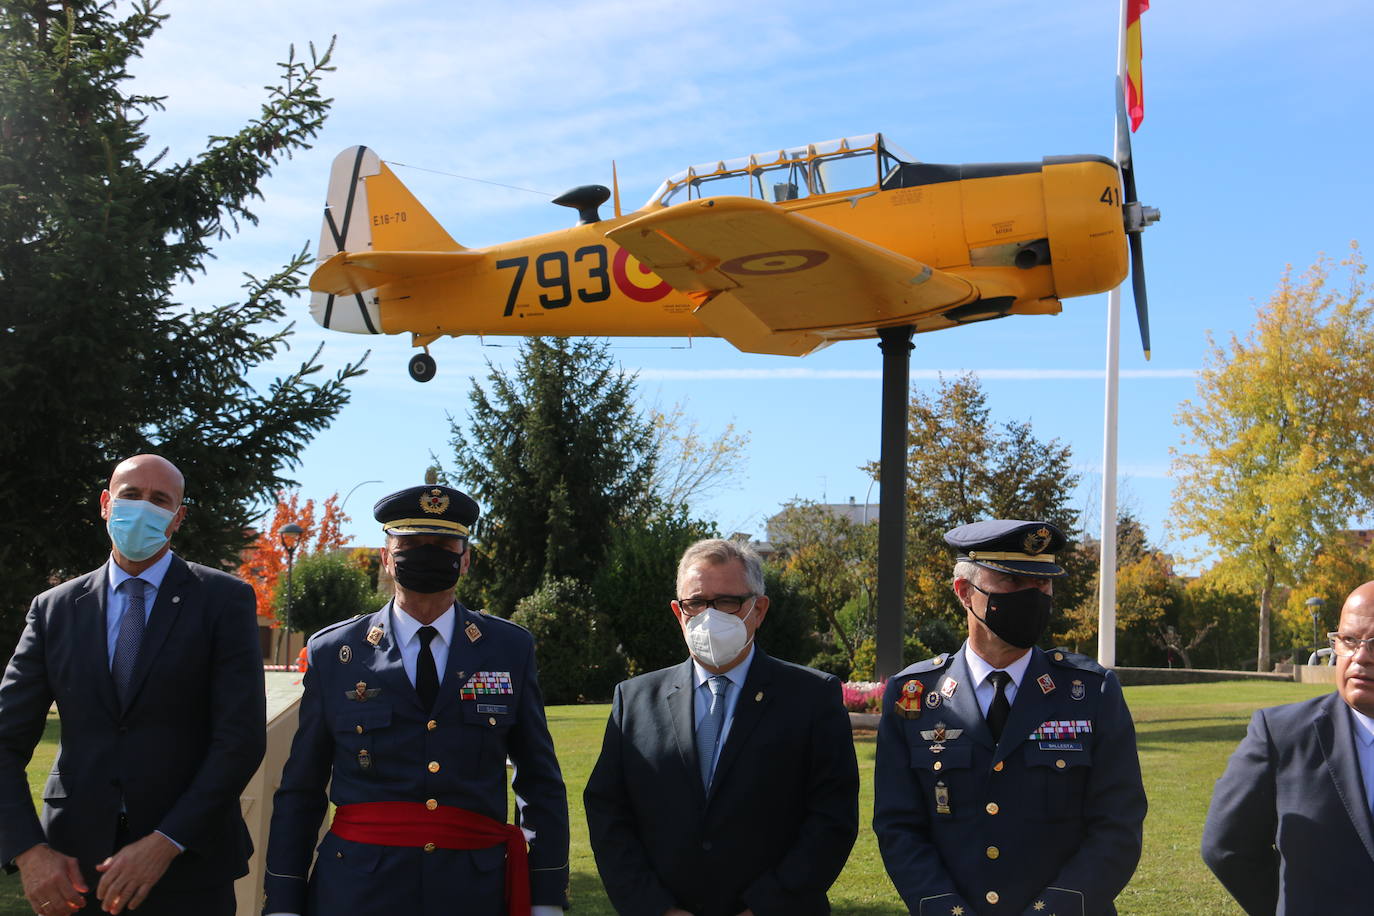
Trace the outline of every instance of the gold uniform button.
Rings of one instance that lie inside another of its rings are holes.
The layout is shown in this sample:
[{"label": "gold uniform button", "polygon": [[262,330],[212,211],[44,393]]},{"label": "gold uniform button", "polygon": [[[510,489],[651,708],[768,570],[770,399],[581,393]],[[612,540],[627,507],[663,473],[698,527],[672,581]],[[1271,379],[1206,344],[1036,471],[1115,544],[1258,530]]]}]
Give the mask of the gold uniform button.
[{"label": "gold uniform button", "polygon": [[431,719],[427,722],[426,726],[427,730],[432,731],[437,728],[437,722]]},{"label": "gold uniform button", "polygon": [[994,802],[989,802],[985,807],[986,812],[990,815],[995,815],[999,813],[1000,809],[999,805]]},{"label": "gold uniform button", "polygon": [[343,853],[341,852],[336,852],[336,858],[338,859],[342,859],[343,857]]},{"label": "gold uniform button", "polygon": [[1063,661],[1064,657],[1063,653],[1059,652],[1054,653],[1055,661]]},{"label": "gold uniform button", "polygon": [[997,904],[1000,898],[999,894],[995,891],[990,891],[986,893],[985,898],[989,904]]},{"label": "gold uniform button", "polygon": [[435,851],[437,847],[434,843],[430,842],[425,844],[423,848],[426,853],[431,853]]},{"label": "gold uniform button", "polygon": [[986,850],[986,855],[988,859],[996,860],[1000,855],[1000,851],[998,847],[994,846],[989,846]]},{"label": "gold uniform button", "polygon": [[1004,761],[999,761],[994,765],[993,770],[995,772],[1001,772],[1004,768]]},{"label": "gold uniform button", "polygon": [[497,724],[497,720],[493,717],[489,717],[488,721],[490,726],[494,726]]},{"label": "gold uniform button", "polygon": [[355,726],[356,734],[364,734],[364,727],[360,724]]},{"label": "gold uniform button", "polygon": [[435,761],[431,761],[428,765],[428,771],[431,773],[438,773],[440,770],[440,766],[439,762]]},{"label": "gold uniform button", "polygon": [[1061,758],[1056,760],[1055,764],[1056,768],[1062,769],[1066,767],[1066,763],[1064,759]]},{"label": "gold uniform button", "polygon": [[936,771],[940,771],[943,766],[942,761],[937,760],[932,764],[932,769]]},{"label": "gold uniform button", "polygon": [[436,799],[431,798],[431,799],[426,800],[425,805],[428,810],[432,811],[437,809],[438,804]]}]

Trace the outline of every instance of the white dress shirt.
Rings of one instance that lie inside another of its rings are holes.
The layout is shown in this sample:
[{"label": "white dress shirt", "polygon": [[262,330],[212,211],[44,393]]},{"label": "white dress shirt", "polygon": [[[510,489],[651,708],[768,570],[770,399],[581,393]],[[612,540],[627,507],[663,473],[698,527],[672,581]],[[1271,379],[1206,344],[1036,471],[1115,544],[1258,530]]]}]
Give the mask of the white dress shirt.
[{"label": "white dress shirt", "polygon": [[[418,635],[423,625],[393,602],[391,608],[391,624],[393,636],[399,648],[405,671],[413,686],[416,682],[418,656],[422,645]],[[442,684],[456,621],[456,610],[452,605],[431,624],[438,632],[431,641],[430,647],[441,685]]]},{"label": "white dress shirt", "polygon": [[966,642],[965,660],[975,684],[975,695],[982,713],[986,717],[990,705],[995,695],[995,687],[987,678],[993,671],[1003,670],[1012,678],[1004,690],[1009,706],[1014,703],[1020,683],[1027,669],[1031,654],[1029,649],[1018,659],[1010,665],[1002,669],[995,669],[986,661]]}]

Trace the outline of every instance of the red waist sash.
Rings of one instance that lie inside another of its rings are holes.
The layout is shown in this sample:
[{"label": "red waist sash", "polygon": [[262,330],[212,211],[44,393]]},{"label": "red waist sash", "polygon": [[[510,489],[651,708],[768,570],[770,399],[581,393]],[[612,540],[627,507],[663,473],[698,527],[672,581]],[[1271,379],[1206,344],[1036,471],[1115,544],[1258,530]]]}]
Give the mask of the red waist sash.
[{"label": "red waist sash", "polygon": [[468,810],[445,806],[430,810],[421,802],[373,802],[338,806],[330,830],[344,840],[375,845],[422,848],[430,844],[440,848],[463,850],[483,849],[505,842],[507,852],[505,887],[509,916],[531,916],[528,856],[525,838],[521,829]]}]

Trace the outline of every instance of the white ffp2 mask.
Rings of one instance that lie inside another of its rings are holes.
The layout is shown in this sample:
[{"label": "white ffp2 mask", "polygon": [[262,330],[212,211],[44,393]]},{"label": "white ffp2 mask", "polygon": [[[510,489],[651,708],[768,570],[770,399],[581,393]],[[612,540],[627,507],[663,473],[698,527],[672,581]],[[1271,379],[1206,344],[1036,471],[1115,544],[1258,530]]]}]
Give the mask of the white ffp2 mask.
[{"label": "white ffp2 mask", "polygon": [[685,640],[691,654],[703,663],[717,669],[736,659],[750,643],[751,639],[745,622],[755,609],[752,603],[750,610],[743,618],[711,608],[685,620]]}]

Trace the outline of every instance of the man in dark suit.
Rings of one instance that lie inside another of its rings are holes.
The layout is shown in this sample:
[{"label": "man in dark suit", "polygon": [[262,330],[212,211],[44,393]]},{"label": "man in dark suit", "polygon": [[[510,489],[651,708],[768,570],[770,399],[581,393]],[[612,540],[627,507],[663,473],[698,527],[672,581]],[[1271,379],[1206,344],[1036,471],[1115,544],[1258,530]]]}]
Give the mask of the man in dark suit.
[{"label": "man in dark suit", "polygon": [[857,834],[857,765],[848,718],[837,678],[769,657],[752,642],[769,609],[758,555],[745,544],[713,539],[693,544],[680,560],[673,610],[692,656],[683,664],[627,680],[617,687],[600,755],[584,793],[589,833],[601,879],[617,912],[626,916],[802,916],[830,913],[826,892],[841,872]]},{"label": "man in dark suit", "polygon": [[1032,916],[1098,916],[1115,913],[1113,900],[1130,880],[1140,856],[1146,805],[1132,721],[1115,675],[1086,657],[1060,649],[1047,652],[1035,647],[1049,621],[1053,580],[1066,573],[1054,560],[1066,539],[1052,524],[1017,520],[993,520],[962,526],[947,533],[944,540],[958,551],[952,586],[968,617],[968,639],[958,652],[917,663],[889,679],[876,744],[874,826],[887,871],[913,916],[964,916],[1005,913]]},{"label": "man in dark suit", "polygon": [[1203,834],[1202,857],[1247,914],[1366,913],[1372,909],[1368,877],[1374,870],[1374,639],[1374,581],[1354,589],[1343,606],[1337,632],[1329,634],[1336,661],[1337,691],[1311,700],[1257,711],[1214,791]]},{"label": "man in dark suit", "polygon": [[[567,901],[569,833],[566,793],[544,711],[532,635],[512,622],[470,610],[454,600],[454,587],[471,559],[468,537],[480,514],[476,502],[456,489],[434,485],[409,488],[382,498],[373,509],[387,537],[381,560],[396,582],[395,598],[378,612],[326,627],[311,638],[298,727],[275,799],[267,856],[265,913],[313,916],[391,916],[409,914],[560,916]],[[331,799],[337,807],[329,830],[316,850],[321,822]],[[513,823],[507,823],[508,789],[518,797]]]},{"label": "man in dark suit", "polygon": [[[260,763],[265,748],[265,696],[253,592],[247,584],[227,574],[186,562],[171,553],[168,541],[185,517],[182,474],[169,462],[156,455],[138,455],[119,464],[99,502],[113,545],[108,564],[45,592],[33,600],[24,631],[0,683],[0,863],[20,871],[25,894],[36,913],[51,916],[83,907],[92,892],[107,913],[136,908],[138,914],[230,916],[234,910],[233,880],[246,873],[251,846],[238,798]],[[45,787],[41,822],[34,810],[24,772],[55,699],[62,725],[61,746]]]}]

